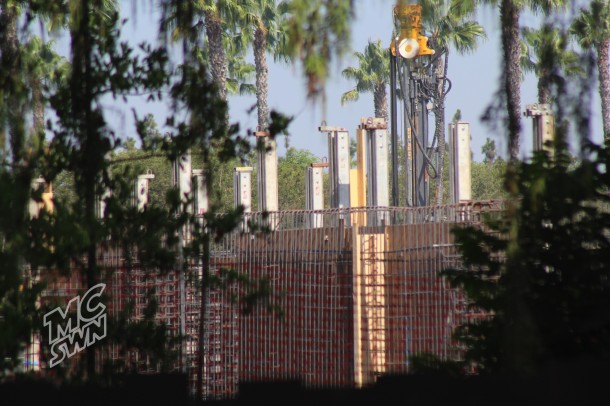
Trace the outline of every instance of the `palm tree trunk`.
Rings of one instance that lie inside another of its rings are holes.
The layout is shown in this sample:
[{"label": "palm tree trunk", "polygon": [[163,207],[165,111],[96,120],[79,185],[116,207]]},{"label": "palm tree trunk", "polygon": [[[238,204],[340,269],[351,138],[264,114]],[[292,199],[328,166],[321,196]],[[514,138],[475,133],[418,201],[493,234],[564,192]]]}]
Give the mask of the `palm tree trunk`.
[{"label": "palm tree trunk", "polygon": [[437,79],[438,83],[437,92],[437,104],[435,112],[435,136],[438,141],[439,158],[438,163],[436,185],[436,196],[437,204],[439,205],[443,204],[444,190],[444,177],[445,141],[445,104],[444,100],[445,96],[445,79],[447,74],[448,64],[448,59],[449,51],[446,50],[444,59],[439,58],[439,62],[437,68]]},{"label": "palm tree trunk", "polygon": [[508,138],[509,160],[506,172],[506,188],[510,196],[506,204],[506,214],[508,221],[508,239],[506,251],[507,260],[505,273],[502,277],[507,279],[507,288],[509,292],[503,305],[505,312],[502,328],[506,331],[503,338],[504,358],[501,362],[507,372],[526,376],[531,370],[536,351],[535,345],[537,336],[531,314],[523,296],[528,282],[528,275],[519,262],[520,252],[520,226],[518,216],[518,201],[519,189],[517,168],[518,170],[519,147],[521,128],[520,93],[520,82],[521,78],[520,61],[521,47],[519,33],[519,25],[520,9],[516,0],[502,0],[500,7],[504,71],[504,86],[508,116]]},{"label": "palm tree trunk", "polygon": [[227,101],[227,93],[226,82],[228,74],[228,68],[226,56],[222,41],[222,27],[220,18],[214,13],[210,11],[206,11],[205,16],[206,34],[208,41],[211,71],[212,78],[214,82],[218,87],[218,94],[221,100]]},{"label": "palm tree trunk", "polygon": [[610,83],[609,60],[610,39],[605,39],[599,43],[597,48],[598,58],[598,70],[600,86],[599,90],[601,98],[604,135],[605,142],[606,141],[610,140]]},{"label": "palm tree trunk", "polygon": [[538,82],[538,102],[541,104],[551,104],[551,91],[550,86],[551,82],[549,73],[545,72],[541,72]]},{"label": "palm tree trunk", "polygon": [[45,126],[44,122],[45,118],[44,102],[42,92],[42,87],[41,78],[35,76],[30,79],[30,84],[32,95],[33,123],[34,132],[36,136],[43,136]]},{"label": "palm tree trunk", "polygon": [[375,85],[374,90],[374,103],[375,117],[379,118],[383,118],[387,124],[388,118],[388,113],[387,98],[386,85],[384,81],[380,83]]},{"label": "palm tree trunk", "polygon": [[[21,90],[19,78],[19,45],[17,31],[17,23],[18,13],[15,5],[11,3],[7,0],[0,1],[0,51],[2,55],[0,68],[8,78],[2,78],[2,84],[9,83],[13,89],[9,94],[13,96],[12,100],[8,101],[7,105],[11,106],[7,111],[10,145],[13,162],[19,162],[22,156],[25,139],[23,116],[24,110],[23,95],[19,94]],[[2,146],[4,145],[5,137],[2,135]]]},{"label": "palm tree trunk", "polygon": [[262,22],[263,21],[259,21],[254,36],[253,48],[256,74],[256,88],[258,119],[258,124],[260,131],[266,131],[268,126],[269,109],[268,106],[268,68],[266,58],[266,52],[267,44],[266,37],[267,31]]},{"label": "palm tree trunk", "polygon": [[500,7],[502,32],[501,35],[502,38],[504,66],[504,87],[507,105],[508,115],[508,145],[509,159],[513,161],[518,160],[521,129],[520,94],[520,84],[521,78],[520,61],[521,47],[519,33],[519,23],[520,11],[514,0],[502,0]]}]

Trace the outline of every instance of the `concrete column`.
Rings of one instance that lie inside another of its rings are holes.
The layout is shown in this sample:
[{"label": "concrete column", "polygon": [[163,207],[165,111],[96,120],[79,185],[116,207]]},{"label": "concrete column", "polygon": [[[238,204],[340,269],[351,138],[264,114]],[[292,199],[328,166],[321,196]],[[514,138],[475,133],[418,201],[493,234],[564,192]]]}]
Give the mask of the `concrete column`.
[{"label": "concrete column", "polygon": [[[191,201],[192,195],[192,169],[191,154],[189,150],[175,161],[173,165],[172,178],[173,185],[178,188],[181,201],[183,204],[187,204],[185,209],[187,213],[192,213],[193,205],[186,203]],[[180,314],[179,319],[180,333],[183,337],[186,336],[186,283],[184,273],[182,269],[184,264],[184,257],[183,248],[190,239],[190,226],[187,222],[179,236],[178,257],[177,270],[179,281],[179,296]],[[184,342],[181,344],[180,359],[181,371],[186,373],[186,346]],[[183,211],[182,207],[178,210]]]},{"label": "concrete column", "polygon": [[[388,162],[389,154],[387,138],[387,125],[384,119],[380,118],[363,118],[359,127],[360,130],[366,131],[366,166],[367,170],[366,203],[367,207],[389,207],[389,181]],[[376,225],[387,224],[389,217],[387,211],[380,211],[376,210],[368,216],[368,222],[371,226]]]},{"label": "concrete column", "polygon": [[350,170],[351,166],[349,148],[350,139],[349,134],[345,128],[337,127],[331,127],[323,125],[319,127],[319,132],[326,132],[328,135],[329,157],[330,198],[331,208],[350,208]]},{"label": "concrete column", "polygon": [[278,189],[278,169],[277,148],[276,141],[270,137],[269,132],[256,132],[257,141],[258,163],[258,210],[263,211],[276,212],[279,210]]},{"label": "concrete column", "polygon": [[[172,181],[174,186],[178,188],[181,200],[185,205],[192,197],[192,169],[191,152],[189,150],[175,161],[174,160]],[[192,213],[192,205],[187,205],[187,212]]]},{"label": "concrete column", "polygon": [[367,177],[367,206],[375,207],[380,206],[389,206],[389,189],[388,180],[389,176],[388,167],[388,148],[386,123],[384,119],[376,118],[363,119],[361,119],[360,129],[366,130],[366,141]]},{"label": "concrete column", "polygon": [[252,197],[251,176],[253,169],[252,167],[236,167],[234,170],[234,207],[237,208],[242,205],[244,209],[244,217],[240,227],[243,232],[248,231],[248,213],[251,213]]},{"label": "concrete column", "polygon": [[[323,210],[324,206],[323,177],[323,168],[328,167],[328,163],[312,163],[310,167],[306,169],[306,210]],[[319,228],[323,226],[323,215],[319,213],[310,213],[307,218],[309,228]]]},{"label": "concrete column", "polygon": [[111,192],[110,190],[106,188],[102,194],[102,195],[98,196],[97,200],[96,209],[96,214],[98,219],[105,219],[106,199],[107,199],[111,196]]},{"label": "concrete column", "polygon": [[533,121],[533,151],[539,151],[543,150],[551,154],[552,154],[553,150],[547,143],[553,141],[554,137],[554,117],[550,104],[540,104],[537,103],[526,105],[526,110],[524,114],[527,117],[532,117]]},{"label": "concrete column", "polygon": [[244,213],[251,213],[252,199],[251,177],[253,169],[252,167],[236,167],[234,173],[234,203],[235,207],[242,206],[244,207]]},{"label": "concrete column", "polygon": [[449,123],[450,168],[449,173],[450,200],[452,204],[455,204],[472,199],[471,180],[471,161],[470,138],[470,125],[468,122],[461,121]]},{"label": "concrete column", "polygon": [[[41,206],[43,206],[43,203],[40,203],[33,199],[29,199],[28,211],[30,218],[37,218],[40,212]],[[34,192],[40,191],[42,192],[46,184],[45,180],[41,177],[37,178],[38,179],[33,179],[31,183],[31,187]]]},{"label": "concrete column", "polygon": [[194,183],[194,213],[198,216],[203,216],[209,209],[209,202],[207,186],[207,180],[204,169],[193,169],[192,172]]},{"label": "concrete column", "polygon": [[134,206],[137,207],[138,211],[143,211],[146,207],[148,203],[149,199],[149,181],[155,178],[155,175],[150,171],[146,174],[138,175],[135,186],[134,195]]}]

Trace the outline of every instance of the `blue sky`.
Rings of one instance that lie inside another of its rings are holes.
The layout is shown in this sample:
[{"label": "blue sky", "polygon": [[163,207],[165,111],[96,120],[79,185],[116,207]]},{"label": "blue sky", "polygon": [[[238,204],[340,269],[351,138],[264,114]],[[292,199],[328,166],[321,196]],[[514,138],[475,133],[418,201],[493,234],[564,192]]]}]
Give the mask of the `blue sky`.
[{"label": "blue sky", "polygon": [[[341,77],[341,69],[356,63],[350,52],[331,67],[331,76],[326,85],[326,103],[307,101],[305,81],[298,65],[276,64],[269,57],[269,103],[270,107],[295,118],[289,129],[290,134],[289,145],[298,148],[308,149],[321,158],[327,155],[326,136],[316,131],[323,119],[329,125],[346,127],[353,138],[361,117],[373,116],[372,95],[362,94],[359,101],[340,106],[340,96],[354,85]],[[452,89],[446,100],[446,120],[450,120],[457,109],[461,109],[462,119],[471,123],[472,141],[471,147],[475,160],[482,160],[481,147],[487,137],[495,140],[498,151],[505,155],[506,143],[502,134],[494,134],[480,119],[487,106],[494,101],[495,94],[499,88],[501,52],[498,13],[495,8],[487,7],[478,12],[477,19],[486,29],[487,37],[474,53],[466,55],[451,54],[448,76],[452,82]],[[369,40],[381,39],[383,43],[389,43],[392,31],[392,10],[395,0],[356,0],[356,19],[352,25],[352,49],[362,51]],[[120,137],[135,136],[131,108],[135,108],[140,116],[151,112],[160,124],[164,122],[167,106],[162,103],[148,103],[142,98],[131,98],[127,106],[120,102],[107,98],[102,101],[108,112],[108,120]],[[122,0],[122,15],[129,20],[123,30],[124,37],[135,44],[144,41],[156,42],[158,13],[148,0],[136,2]],[[247,112],[256,102],[255,97],[231,96],[230,101],[231,122],[239,122],[242,129],[254,129],[256,125],[256,112]],[[527,75],[522,85],[522,111],[526,104],[536,102],[536,81],[533,75]],[[529,119],[524,118],[524,128],[521,146],[522,156],[528,156],[531,151],[531,124]],[[598,134],[601,130],[601,115],[599,111],[599,97],[596,92],[594,100],[594,121]],[[529,13],[521,17],[521,25],[537,25],[539,19]],[[279,141],[280,155],[285,152],[283,136]],[[433,124],[433,114],[429,120]]]}]

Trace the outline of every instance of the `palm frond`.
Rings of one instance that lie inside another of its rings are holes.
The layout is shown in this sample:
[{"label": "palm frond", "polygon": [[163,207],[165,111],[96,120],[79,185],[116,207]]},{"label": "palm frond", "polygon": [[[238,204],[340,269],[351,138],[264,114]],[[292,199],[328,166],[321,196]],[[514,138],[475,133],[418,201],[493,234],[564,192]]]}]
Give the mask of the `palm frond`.
[{"label": "palm frond", "polygon": [[341,98],[341,104],[343,107],[344,103],[357,101],[359,98],[359,92],[357,89],[353,89],[349,91],[344,93],[343,94]]},{"label": "palm frond", "polygon": [[257,90],[255,85],[247,83],[241,83],[239,89],[239,94],[243,96],[244,95],[255,95]]}]

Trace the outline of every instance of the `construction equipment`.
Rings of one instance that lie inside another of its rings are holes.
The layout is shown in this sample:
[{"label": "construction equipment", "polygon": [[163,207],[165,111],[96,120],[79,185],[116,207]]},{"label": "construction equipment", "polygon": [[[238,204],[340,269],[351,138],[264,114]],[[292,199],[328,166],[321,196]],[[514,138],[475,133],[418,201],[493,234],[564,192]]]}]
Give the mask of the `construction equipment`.
[{"label": "construction equipment", "polygon": [[436,165],[431,156],[435,149],[435,139],[430,146],[428,140],[428,112],[434,108],[433,100],[438,79],[434,72],[440,56],[427,46],[428,38],[422,34],[422,6],[418,4],[405,5],[400,2],[394,7],[394,17],[396,32],[390,47],[390,91],[391,119],[390,126],[392,149],[392,189],[391,204],[399,207],[398,162],[398,102],[402,103],[403,109],[402,113],[405,118],[403,125],[406,181],[406,207],[425,206],[429,204],[429,179],[436,176]]},{"label": "construction equipment", "polygon": [[411,59],[419,56],[432,55],[436,52],[427,46],[428,38],[421,34],[421,22],[422,6],[418,4],[404,5],[398,3],[394,9],[394,18],[399,24],[400,34],[392,43],[393,48],[392,53],[396,56],[396,49],[401,57],[407,59]]}]

